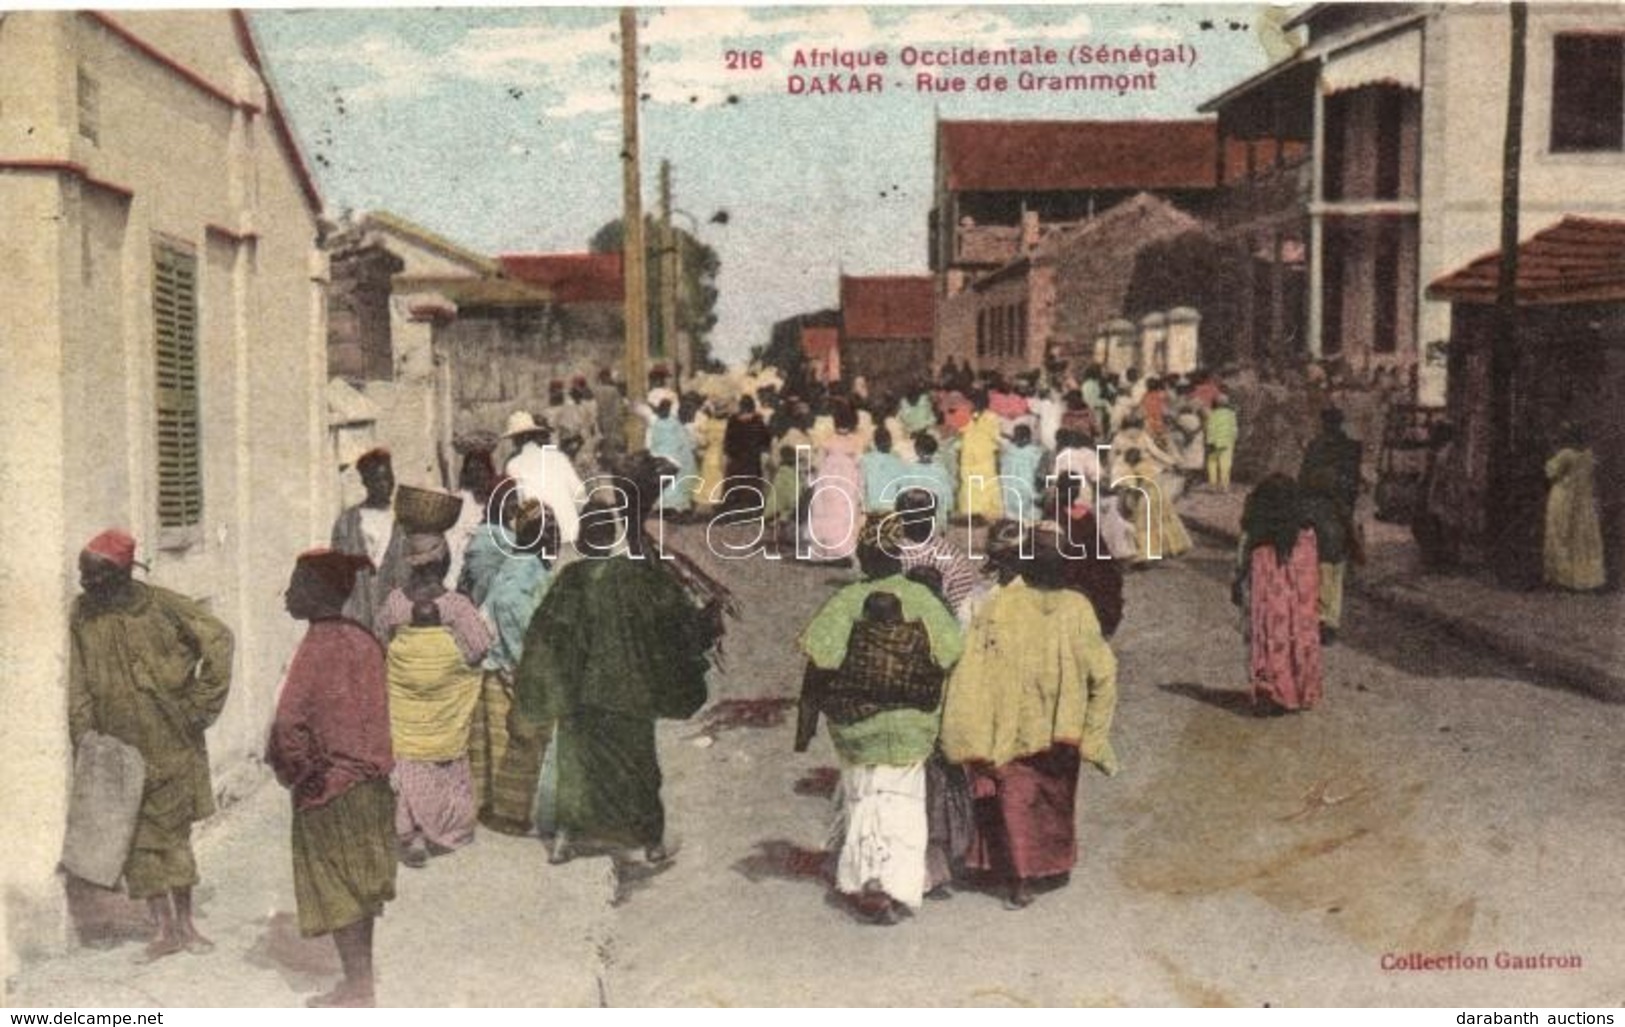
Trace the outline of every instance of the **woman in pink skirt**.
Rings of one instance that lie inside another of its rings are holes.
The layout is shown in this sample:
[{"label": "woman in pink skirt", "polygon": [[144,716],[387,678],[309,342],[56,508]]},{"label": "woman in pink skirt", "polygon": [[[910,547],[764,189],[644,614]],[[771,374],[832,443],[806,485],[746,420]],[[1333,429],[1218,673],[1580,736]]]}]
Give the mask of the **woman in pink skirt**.
[{"label": "woman in pink skirt", "polygon": [[1238,561],[1239,600],[1246,615],[1252,695],[1261,716],[1309,710],[1320,700],[1323,690],[1323,666],[1317,607],[1318,577],[1316,538],[1294,481],[1276,474],[1258,485],[1248,499],[1242,515],[1242,536]]}]

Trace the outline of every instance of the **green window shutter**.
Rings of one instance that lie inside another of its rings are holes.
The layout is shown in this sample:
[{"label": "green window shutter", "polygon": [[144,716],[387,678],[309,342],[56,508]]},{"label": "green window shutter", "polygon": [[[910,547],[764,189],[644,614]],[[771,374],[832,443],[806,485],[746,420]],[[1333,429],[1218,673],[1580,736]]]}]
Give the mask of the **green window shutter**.
[{"label": "green window shutter", "polygon": [[190,527],[201,523],[203,502],[199,412],[198,311],[196,288],[196,258],[191,254],[161,246],[154,250],[154,303],[159,524],[164,528]]}]

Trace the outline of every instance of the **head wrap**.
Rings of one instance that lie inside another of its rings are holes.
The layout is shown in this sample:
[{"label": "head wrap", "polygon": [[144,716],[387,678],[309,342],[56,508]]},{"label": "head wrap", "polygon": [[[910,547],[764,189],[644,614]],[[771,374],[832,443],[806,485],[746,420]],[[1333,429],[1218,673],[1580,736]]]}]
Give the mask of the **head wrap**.
[{"label": "head wrap", "polygon": [[306,569],[339,598],[347,598],[352,590],[357,573],[363,569],[371,570],[373,565],[370,559],[364,555],[340,552],[324,547],[305,551],[296,558],[296,567]]},{"label": "head wrap", "polygon": [[355,462],[355,466],[358,473],[364,473],[370,466],[381,463],[388,464],[391,460],[391,453],[387,448],[379,446],[369,450],[358,457]]},{"label": "head wrap", "polygon": [[1064,584],[1069,557],[1066,550],[1066,535],[1054,521],[1042,521],[1028,526],[1016,521],[1003,521],[994,525],[988,534],[987,553],[994,566],[1010,575],[1022,577],[1030,586],[1048,589],[1060,588]]},{"label": "head wrap", "polygon": [[84,547],[84,552],[92,554],[114,564],[124,570],[129,570],[135,563],[136,541],[132,535],[120,529],[107,529],[96,536]]},{"label": "head wrap", "polygon": [[1281,562],[1285,563],[1295,546],[1299,532],[1309,519],[1298,484],[1285,475],[1275,474],[1262,481],[1247,498],[1242,515],[1241,527],[1250,547],[1268,544],[1273,545]]},{"label": "head wrap", "polygon": [[449,558],[449,549],[443,533],[413,533],[407,537],[405,561],[409,566],[420,567],[432,565],[441,560]]},{"label": "head wrap", "polygon": [[896,562],[900,560],[902,552],[907,544],[902,531],[903,518],[888,514],[881,514],[867,519],[859,533],[856,545],[860,563],[867,563],[878,557],[883,560]]}]

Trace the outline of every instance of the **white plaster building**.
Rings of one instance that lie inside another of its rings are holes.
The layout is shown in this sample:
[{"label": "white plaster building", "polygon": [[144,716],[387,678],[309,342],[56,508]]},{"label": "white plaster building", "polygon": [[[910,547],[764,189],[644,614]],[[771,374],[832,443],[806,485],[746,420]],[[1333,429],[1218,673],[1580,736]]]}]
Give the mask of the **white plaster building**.
[{"label": "white plaster building", "polygon": [[[1304,48],[1202,106],[1217,113],[1224,152],[1246,143],[1246,161],[1227,161],[1223,185],[1237,193],[1229,228],[1255,252],[1287,252],[1287,289],[1305,293],[1296,304],[1276,286],[1274,331],[1297,323],[1279,309],[1304,309],[1303,347],[1311,356],[1341,356],[1357,367],[1418,368],[1418,399],[1427,405],[1444,402],[1445,359],[1436,344],[1450,335],[1450,305],[1423,296],[1427,283],[1499,247],[1503,139],[1506,123],[1511,18],[1507,4],[1329,4],[1314,4],[1287,23],[1308,33]],[[1625,63],[1625,6],[1601,3],[1529,4],[1522,138],[1520,217],[1524,237],[1568,214],[1609,218],[1625,215],[1625,91],[1619,87]],[[1277,339],[1252,344],[1253,351],[1282,351]],[[1261,335],[1272,320],[1266,309],[1254,319]]]},{"label": "white plaster building", "polygon": [[0,475],[5,498],[0,510],[0,687],[3,691],[7,853],[0,863],[6,967],[67,941],[61,891],[55,875],[70,767],[66,722],[66,626],[80,547],[104,526],[123,526],[136,534],[153,582],[199,598],[234,629],[238,643],[233,692],[209,739],[218,789],[236,791],[255,781],[275,688],[300,632],[280,600],[295,554],[326,537],[336,510],[336,478],[327,460],[325,258],[318,249],[320,201],[264,72],[246,16],[230,11],[0,13],[0,270],[12,307],[0,324],[6,390],[0,408]]}]

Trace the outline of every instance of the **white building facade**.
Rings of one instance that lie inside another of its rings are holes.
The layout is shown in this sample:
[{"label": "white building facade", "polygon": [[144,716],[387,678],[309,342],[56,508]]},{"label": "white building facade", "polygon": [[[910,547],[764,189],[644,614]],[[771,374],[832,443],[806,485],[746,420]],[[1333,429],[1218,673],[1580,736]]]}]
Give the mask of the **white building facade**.
[{"label": "white building facade", "polygon": [[7,500],[0,508],[0,644],[9,822],[16,825],[3,866],[6,967],[66,942],[63,902],[54,876],[70,770],[66,720],[67,614],[77,592],[76,557],[84,542],[104,527],[121,526],[135,533],[152,582],[198,598],[233,629],[238,640],[233,690],[221,720],[208,734],[218,790],[231,793],[254,784],[276,686],[300,631],[282,609],[281,595],[296,553],[325,539],[336,510],[336,476],[327,460],[325,259],[319,250],[320,202],[263,71],[246,16],[229,11],[11,12],[0,16],[0,270],[10,289],[14,310],[0,325],[7,386],[0,424],[10,444],[0,451],[0,477]]}]

